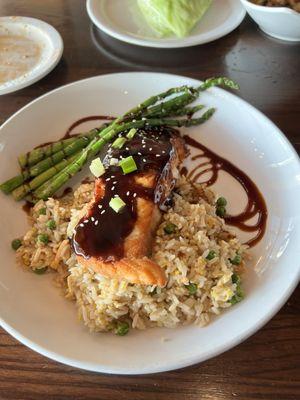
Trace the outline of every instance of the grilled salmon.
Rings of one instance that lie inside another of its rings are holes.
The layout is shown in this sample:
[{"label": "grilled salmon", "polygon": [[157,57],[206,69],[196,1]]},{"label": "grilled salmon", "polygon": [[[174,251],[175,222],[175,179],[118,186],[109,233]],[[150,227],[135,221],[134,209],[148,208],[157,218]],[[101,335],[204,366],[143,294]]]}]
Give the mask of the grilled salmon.
[{"label": "grilled salmon", "polygon": [[[73,246],[79,263],[106,277],[112,278],[123,279],[136,284],[165,286],[166,282],[166,276],[160,266],[151,260],[151,254],[153,237],[161,218],[161,211],[165,206],[175,183],[177,169],[185,155],[185,148],[183,140],[178,135],[168,131],[152,134],[140,134],[122,151],[115,152],[111,155],[122,159],[127,156],[133,156],[138,170],[130,174],[124,175],[119,167],[111,166],[107,168],[105,174],[95,180],[94,197],[90,204],[86,215],[81,219],[76,228],[73,238]],[[122,211],[117,214],[109,205],[110,200],[116,195],[120,197],[126,205]]]}]

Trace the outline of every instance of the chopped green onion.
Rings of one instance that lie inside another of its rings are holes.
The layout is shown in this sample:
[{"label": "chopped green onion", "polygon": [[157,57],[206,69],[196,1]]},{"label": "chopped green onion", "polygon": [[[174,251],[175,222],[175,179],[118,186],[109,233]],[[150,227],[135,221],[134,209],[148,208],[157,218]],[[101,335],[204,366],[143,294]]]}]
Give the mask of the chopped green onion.
[{"label": "chopped green onion", "polygon": [[122,137],[119,137],[113,142],[112,147],[112,148],[117,149],[121,149],[125,143],[126,142],[126,138]]},{"label": "chopped green onion", "polygon": [[21,248],[22,242],[20,239],[15,239],[11,242],[11,246],[13,250],[17,250],[20,246]]},{"label": "chopped green onion", "polygon": [[129,331],[129,324],[126,322],[119,322],[115,331],[116,335],[122,336],[126,335]]},{"label": "chopped green onion", "polygon": [[49,238],[47,234],[39,234],[37,240],[38,238],[38,242],[45,244],[48,244],[49,240]]},{"label": "chopped green onion", "polygon": [[224,206],[220,206],[216,208],[216,212],[217,216],[221,217],[222,219],[226,214],[226,208]]},{"label": "chopped green onion", "polygon": [[197,290],[197,285],[194,283],[189,283],[189,285],[186,285],[186,287],[191,295],[192,295],[196,294]]},{"label": "chopped green onion", "polygon": [[227,204],[227,200],[223,197],[219,197],[221,198],[218,198],[216,203],[217,207],[225,207]]},{"label": "chopped green onion", "polygon": [[56,228],[56,224],[54,220],[49,220],[46,224],[47,227],[51,230],[57,229]]},{"label": "chopped green onion", "polygon": [[97,178],[104,174],[105,173],[105,169],[102,163],[100,158],[98,157],[91,162],[90,166],[90,170],[95,177]]},{"label": "chopped green onion", "polygon": [[126,205],[126,204],[118,195],[110,200],[109,205],[116,213],[118,213],[123,210]]},{"label": "chopped green onion", "polygon": [[40,275],[44,274],[46,272],[48,268],[49,267],[43,267],[41,268],[37,268],[33,270],[34,273]]},{"label": "chopped green onion", "polygon": [[46,215],[46,209],[44,206],[42,209],[41,207],[38,211],[38,214],[41,215]]},{"label": "chopped green onion", "polygon": [[215,258],[216,256],[216,252],[212,250],[211,249],[206,257],[207,260],[211,260]]},{"label": "chopped green onion", "polygon": [[177,227],[176,225],[170,222],[169,222],[165,225],[164,230],[164,232],[167,234],[171,234],[175,232]]},{"label": "chopped green onion", "polygon": [[137,170],[137,166],[135,162],[135,161],[132,156],[130,156],[123,159],[119,162],[119,165],[122,169],[124,174],[128,174],[136,170]]},{"label": "chopped green onion", "polygon": [[127,133],[126,137],[129,139],[132,139],[135,135],[137,131],[135,128],[133,128]]},{"label": "chopped green onion", "polygon": [[230,262],[234,265],[239,265],[241,263],[242,259],[241,255],[240,254],[236,254],[236,256],[232,259],[230,259]]}]

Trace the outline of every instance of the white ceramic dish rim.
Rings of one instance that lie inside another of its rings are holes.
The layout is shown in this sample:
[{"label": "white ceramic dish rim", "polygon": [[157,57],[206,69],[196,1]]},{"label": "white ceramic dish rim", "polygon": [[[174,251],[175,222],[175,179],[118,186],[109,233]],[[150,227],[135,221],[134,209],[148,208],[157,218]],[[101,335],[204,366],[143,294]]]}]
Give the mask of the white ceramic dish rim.
[{"label": "white ceramic dish rim", "polygon": [[[157,366],[154,370],[153,366],[149,371],[146,366],[142,369],[130,371],[124,365],[124,368],[112,368],[100,363],[78,362],[71,358],[62,356],[56,352],[50,351],[42,346],[38,345],[20,333],[9,325],[0,316],[0,325],[11,335],[25,345],[35,351],[51,359],[74,367],[96,372],[129,375],[137,375],[151,373],[155,373],[182,368],[199,363],[216,356],[236,346],[253,334],[266,324],[280,309],[288,299],[296,287],[300,279],[300,264],[299,262],[298,274],[294,280],[290,282],[284,294],[273,304],[272,308],[249,329],[236,337],[230,340],[225,344],[220,344],[215,347],[214,351],[208,351],[185,360],[174,363],[167,368]],[[247,102],[232,94],[219,88],[212,88],[211,90],[222,95],[224,98],[228,97],[236,101],[237,100],[247,107],[264,121],[271,125],[276,131],[284,145],[287,146],[298,162],[300,174],[300,160],[294,148],[279,128],[258,110]],[[96,77],[88,78],[64,85],[45,94],[27,104],[10,117],[0,128],[0,135],[3,127],[24,110],[30,107],[35,103],[51,94],[76,84],[100,77]],[[145,72],[130,72],[124,73],[102,75],[101,77],[114,75],[143,74]],[[163,75],[170,76],[171,74],[157,73],[161,76]],[[172,75],[173,77],[177,77],[182,80],[182,76]],[[194,83],[200,83],[196,79]],[[191,80],[188,76],[186,79]]]},{"label": "white ceramic dish rim", "polygon": [[217,32],[210,37],[204,40],[199,40],[199,36],[192,37],[188,37],[181,39],[177,39],[160,41],[159,39],[153,40],[147,39],[140,39],[130,35],[117,32],[116,30],[112,29],[104,24],[96,18],[92,10],[92,0],[87,0],[86,5],[87,11],[89,16],[93,23],[96,27],[104,32],[108,35],[117,39],[121,41],[136,45],[145,47],[166,48],[177,48],[190,47],[207,43],[214,41],[222,37],[227,35],[239,26],[243,20],[246,14],[246,10],[241,9],[239,18],[231,24],[221,31]]},{"label": "white ceramic dish rim", "polygon": [[56,49],[51,58],[43,67],[36,72],[28,75],[29,76],[21,80],[17,80],[11,84],[2,88],[0,86],[0,95],[8,94],[19,90],[31,85],[41,79],[53,70],[60,60],[62,56],[64,47],[62,38],[58,31],[51,25],[41,20],[35,18],[19,16],[5,16],[0,18],[0,23],[12,23],[15,19],[16,23],[24,23],[24,25],[30,25],[35,27],[41,30],[46,34],[53,45]]},{"label": "white ceramic dish rim", "polygon": [[248,0],[241,0],[243,4],[246,4],[250,8],[259,10],[271,13],[283,13],[287,14],[296,15],[300,18],[300,13],[299,13],[294,10],[287,7],[272,7],[260,5],[255,4]]}]

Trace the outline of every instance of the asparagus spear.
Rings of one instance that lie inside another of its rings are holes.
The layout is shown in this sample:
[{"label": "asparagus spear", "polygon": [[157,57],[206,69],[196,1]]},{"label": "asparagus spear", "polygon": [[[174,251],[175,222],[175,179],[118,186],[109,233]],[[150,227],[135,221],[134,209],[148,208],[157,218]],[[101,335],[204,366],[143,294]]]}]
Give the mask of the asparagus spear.
[{"label": "asparagus spear", "polygon": [[74,161],[78,156],[80,152],[77,153],[65,159],[60,162],[37,176],[30,181],[24,183],[12,191],[12,195],[14,199],[18,201],[22,199],[29,193],[40,186],[63,169],[70,163]]},{"label": "asparagus spear", "polygon": [[34,165],[35,164],[44,158],[51,155],[56,152],[61,150],[71,143],[77,140],[78,137],[73,137],[66,139],[55,142],[36,148],[29,152],[24,154],[19,155],[18,159],[20,167],[23,169],[28,166]]},{"label": "asparagus spear", "polygon": [[87,136],[82,136],[75,141],[68,145],[63,149],[57,152],[41,161],[29,168],[29,172],[31,177],[37,176],[49,168],[53,166],[67,157],[86,147],[91,140],[91,138]]},{"label": "asparagus spear", "polygon": [[0,189],[6,194],[8,194],[13,191],[13,190],[19,186],[30,177],[29,171],[24,171],[20,174],[6,181],[0,185]]}]

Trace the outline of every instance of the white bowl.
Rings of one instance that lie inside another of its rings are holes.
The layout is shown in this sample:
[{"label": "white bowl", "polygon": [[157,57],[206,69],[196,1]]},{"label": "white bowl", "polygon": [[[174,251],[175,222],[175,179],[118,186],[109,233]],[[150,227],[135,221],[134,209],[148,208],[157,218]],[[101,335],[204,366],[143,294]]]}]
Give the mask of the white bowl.
[{"label": "white bowl", "polygon": [[[216,318],[207,327],[201,328],[195,325],[184,326],[175,329],[155,328],[142,331],[131,330],[128,336],[121,337],[110,334],[92,334],[77,320],[75,305],[65,299],[54,285],[50,274],[40,276],[23,270],[15,263],[15,255],[10,246],[11,240],[25,232],[27,228],[26,216],[17,202],[0,192],[0,325],[24,344],[46,356],[73,366],[106,373],[133,374],[153,373],[183,367],[205,360],[232,348],[264,325],[287,300],[298,283],[300,275],[300,164],[298,156],[285,137],[275,125],[258,111],[241,99],[221,89],[214,88],[202,93],[198,103],[218,109],[213,117],[203,125],[187,129],[187,133],[246,172],[255,182],[265,198],[268,210],[267,228],[264,237],[251,251],[252,259],[249,263],[243,278],[243,288],[246,294],[245,299]],[[157,73],[140,73],[134,72],[98,76],[63,86],[35,100],[19,111],[0,127],[0,183],[18,171],[16,157],[42,142],[46,142],[59,138],[74,121],[87,115],[120,115],[149,96],[175,86],[188,85],[199,86],[199,81],[180,76]],[[227,174],[222,174],[213,188],[228,199],[229,212],[236,213],[244,206],[246,199],[241,187]],[[84,169],[81,176],[75,177],[78,182],[84,177],[88,169]],[[82,131],[96,126],[95,121],[88,127],[81,127]],[[246,240],[245,233],[239,231],[239,237]],[[255,354],[258,363],[262,354]]]},{"label": "white bowl", "polygon": [[259,26],[262,31],[269,35],[282,40],[293,41],[300,41],[300,14],[293,10],[289,8],[285,7],[274,7],[262,6],[254,4],[247,0],[240,0],[249,14]]}]

